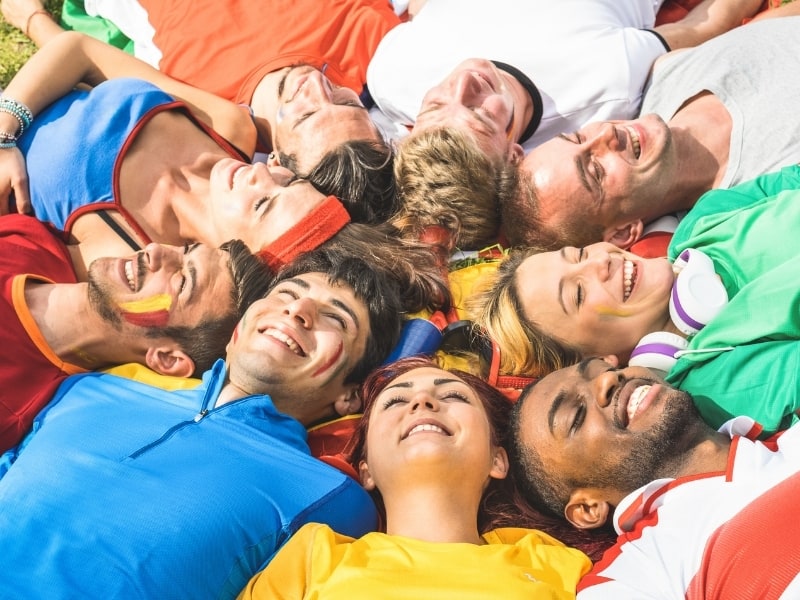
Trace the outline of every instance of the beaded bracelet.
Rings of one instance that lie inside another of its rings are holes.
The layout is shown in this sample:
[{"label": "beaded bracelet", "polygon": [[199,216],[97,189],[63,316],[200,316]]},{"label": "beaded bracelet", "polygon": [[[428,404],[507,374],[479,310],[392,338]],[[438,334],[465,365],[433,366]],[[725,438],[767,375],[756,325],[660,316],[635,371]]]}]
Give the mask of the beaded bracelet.
[{"label": "beaded bracelet", "polygon": [[16,147],[17,137],[16,135],[6,132],[0,131],[0,149],[11,148]]},{"label": "beaded bracelet", "polygon": [[3,112],[11,114],[16,118],[20,126],[15,139],[22,135],[26,128],[30,127],[33,120],[33,115],[29,108],[23,104],[15,100],[5,97],[0,97],[0,112]]}]

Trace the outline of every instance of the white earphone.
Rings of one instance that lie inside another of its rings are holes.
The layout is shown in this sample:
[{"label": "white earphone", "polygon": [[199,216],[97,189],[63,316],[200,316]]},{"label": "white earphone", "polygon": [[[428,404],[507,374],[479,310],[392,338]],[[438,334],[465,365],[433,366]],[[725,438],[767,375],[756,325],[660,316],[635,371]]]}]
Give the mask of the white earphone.
[{"label": "white earphone", "polygon": [[[677,274],[670,297],[669,308],[671,320],[679,330],[687,336],[695,335],[724,308],[728,301],[727,291],[715,272],[713,263],[709,257],[699,250],[688,249],[683,251],[675,261],[673,267]],[[643,366],[667,373],[676,363],[680,352],[686,350],[688,343],[686,339],[679,335],[667,332],[654,332],[643,337],[632,352],[629,364],[635,366]]]}]

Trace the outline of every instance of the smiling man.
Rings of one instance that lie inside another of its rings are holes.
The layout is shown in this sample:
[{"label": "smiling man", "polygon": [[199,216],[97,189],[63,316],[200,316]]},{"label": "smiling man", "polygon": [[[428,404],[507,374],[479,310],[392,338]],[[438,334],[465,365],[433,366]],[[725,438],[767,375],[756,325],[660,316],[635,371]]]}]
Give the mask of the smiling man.
[{"label": "smiling man", "polygon": [[[0,529],[2,589],[9,596],[154,598],[165,594],[191,598],[235,598],[249,579],[269,562],[277,549],[305,522],[320,522],[355,537],[376,527],[376,513],[370,498],[354,479],[311,457],[306,440],[306,427],[319,420],[360,410],[357,384],[388,355],[399,335],[400,315],[399,284],[361,259],[328,249],[301,257],[278,276],[267,296],[251,305],[230,337],[226,359],[217,361],[197,388],[172,392],[108,374],[91,374],[67,378],[48,407],[37,416],[31,435],[0,459]],[[19,540],[35,540],[49,551],[31,551],[32,546]]]},{"label": "smiling man", "polygon": [[647,224],[666,214],[691,209],[703,193],[711,189],[726,188],[800,160],[800,124],[792,107],[783,100],[799,93],[797,78],[790,75],[800,71],[800,45],[797,34],[800,17],[792,16],[747,24],[692,49],[664,57],[656,64],[651,82],[644,96],[641,117],[631,121],[599,121],[559,136],[531,151],[520,164],[520,190],[501,206],[504,231],[512,245],[536,245],[554,249],[566,245],[583,245],[604,240],[626,249],[641,238]]},{"label": "smiling man", "polygon": [[216,249],[197,244],[183,248],[150,243],[144,250],[124,258],[104,258],[93,260],[86,271],[81,245],[65,245],[50,228],[31,216],[7,215],[0,221],[0,277],[3,283],[4,340],[0,351],[3,367],[0,377],[0,449],[4,450],[17,443],[30,426],[34,415],[46,404],[60,382],[69,375],[131,362],[143,364],[162,374],[184,377],[206,370],[224,351],[224,346],[238,319],[250,302],[264,294],[268,271],[239,241]]},{"label": "smiling man", "polygon": [[746,589],[748,597],[793,597],[800,584],[800,555],[794,551],[800,538],[794,514],[800,483],[800,430],[796,426],[762,443],[749,439],[761,430],[750,418],[738,417],[716,432],[702,421],[689,394],[672,388],[647,369],[634,367],[618,369],[616,357],[586,359],[579,364],[550,374],[524,391],[513,410],[513,465],[526,488],[528,498],[544,510],[563,517],[580,529],[603,527],[610,519],[621,536],[578,586],[578,598],[679,598],[732,597]]}]

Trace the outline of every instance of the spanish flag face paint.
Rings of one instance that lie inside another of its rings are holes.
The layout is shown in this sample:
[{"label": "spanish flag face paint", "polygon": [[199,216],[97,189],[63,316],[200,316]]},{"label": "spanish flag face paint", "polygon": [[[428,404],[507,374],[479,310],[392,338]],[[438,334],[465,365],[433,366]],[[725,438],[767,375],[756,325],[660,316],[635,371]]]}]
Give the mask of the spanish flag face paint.
[{"label": "spanish flag face paint", "polygon": [[172,296],[163,293],[154,295],[150,297],[133,301],[120,303],[119,307],[125,320],[134,325],[142,327],[164,327],[168,324],[171,306],[173,301]]}]

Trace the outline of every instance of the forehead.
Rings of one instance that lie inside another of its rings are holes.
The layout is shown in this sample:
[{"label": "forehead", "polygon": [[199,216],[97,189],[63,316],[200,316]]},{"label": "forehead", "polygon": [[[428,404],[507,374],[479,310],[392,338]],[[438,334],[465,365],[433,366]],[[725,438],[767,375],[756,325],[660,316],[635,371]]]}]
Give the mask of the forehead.
[{"label": "forehead", "polygon": [[371,119],[367,110],[359,107],[344,105],[326,104],[298,125],[279,128],[276,141],[279,151],[296,155],[301,172],[309,172],[319,162],[324,155],[344,143],[357,140],[383,141]]},{"label": "forehead", "polygon": [[560,280],[565,266],[562,256],[562,250],[535,254],[527,258],[519,265],[515,278],[515,284],[520,303],[527,318],[536,320],[536,314],[529,314],[528,307],[532,305],[538,307],[545,308],[545,303],[549,308],[551,303],[557,301],[560,296]]},{"label": "forehead", "polygon": [[184,312],[200,310],[204,316],[226,314],[233,304],[233,280],[229,266],[230,256],[228,252],[203,244],[197,244],[190,250],[185,259],[185,274],[192,281],[192,285],[189,298],[178,305]]},{"label": "forehead", "polygon": [[426,385],[440,385],[454,382],[467,385],[463,380],[455,375],[437,367],[419,367],[406,372],[400,375],[387,384],[384,390],[402,383],[406,387],[412,387],[413,383],[418,383]]}]

